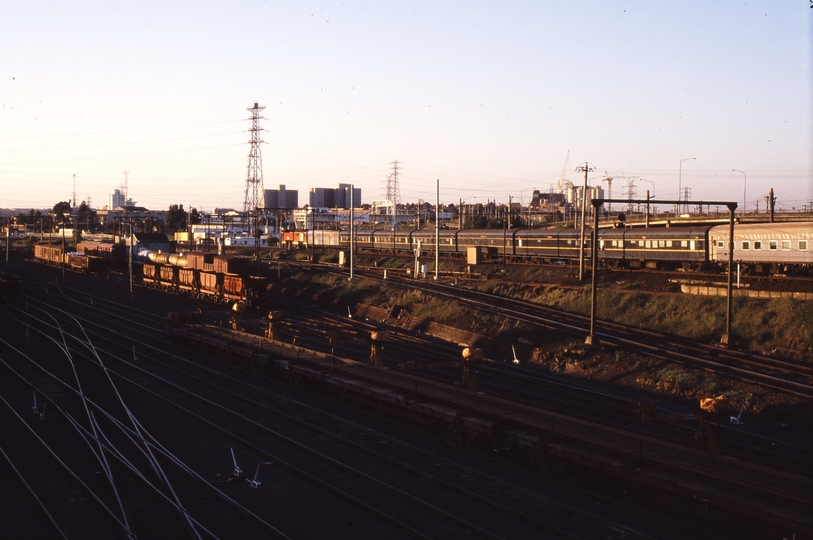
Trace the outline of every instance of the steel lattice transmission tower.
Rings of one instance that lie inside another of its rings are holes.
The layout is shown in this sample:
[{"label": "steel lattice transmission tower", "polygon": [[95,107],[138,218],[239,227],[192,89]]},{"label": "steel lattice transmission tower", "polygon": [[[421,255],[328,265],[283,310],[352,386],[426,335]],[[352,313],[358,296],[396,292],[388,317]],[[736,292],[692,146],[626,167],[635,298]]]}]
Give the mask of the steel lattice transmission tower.
[{"label": "steel lattice transmission tower", "polygon": [[249,142],[251,146],[248,158],[246,184],[243,211],[247,213],[254,212],[258,209],[264,208],[264,195],[262,161],[261,150],[260,144],[264,142],[260,137],[260,132],[264,129],[260,127],[261,114],[265,107],[259,106],[255,101],[254,106],[246,109],[251,112],[252,127],[250,128],[251,138]]},{"label": "steel lattice transmission tower", "polygon": [[397,204],[399,201],[400,195],[399,180],[398,182],[399,166],[400,162],[396,161],[391,163],[392,167],[392,173],[387,177],[386,200],[391,201],[392,207],[392,220],[394,225],[396,218],[396,212]]}]

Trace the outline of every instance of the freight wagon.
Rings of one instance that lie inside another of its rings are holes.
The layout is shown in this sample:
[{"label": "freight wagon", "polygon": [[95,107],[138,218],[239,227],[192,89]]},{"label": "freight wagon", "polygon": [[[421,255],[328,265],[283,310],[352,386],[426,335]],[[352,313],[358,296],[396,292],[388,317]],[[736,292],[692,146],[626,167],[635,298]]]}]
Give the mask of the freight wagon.
[{"label": "freight wagon", "polygon": [[[215,257],[197,254],[163,254],[141,252],[140,257],[148,260],[143,263],[143,273],[142,282],[149,287],[218,302],[245,302],[247,306],[254,305],[267,286],[267,278],[247,275],[250,259],[235,257]],[[219,268],[220,272],[213,270]]]},{"label": "freight wagon", "polygon": [[125,267],[127,260],[127,247],[122,243],[105,242],[95,241],[82,241],[76,245],[76,252],[87,255],[99,257],[106,261],[110,266],[117,267]]}]

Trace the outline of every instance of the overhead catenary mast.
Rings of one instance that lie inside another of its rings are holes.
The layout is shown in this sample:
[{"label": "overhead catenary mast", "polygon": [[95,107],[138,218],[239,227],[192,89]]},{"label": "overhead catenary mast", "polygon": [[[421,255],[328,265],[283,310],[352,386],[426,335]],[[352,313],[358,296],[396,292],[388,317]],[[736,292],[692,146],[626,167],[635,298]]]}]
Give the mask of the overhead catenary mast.
[{"label": "overhead catenary mast", "polygon": [[[253,106],[246,109],[251,113],[252,126],[249,130],[251,134],[250,145],[250,151],[248,157],[247,172],[243,212],[248,213],[257,211],[264,208],[264,194],[262,164],[262,160],[260,144],[263,142],[260,137],[260,132],[264,129],[260,127],[261,114],[265,107],[259,106],[256,101]],[[249,227],[254,227],[253,222]]]}]

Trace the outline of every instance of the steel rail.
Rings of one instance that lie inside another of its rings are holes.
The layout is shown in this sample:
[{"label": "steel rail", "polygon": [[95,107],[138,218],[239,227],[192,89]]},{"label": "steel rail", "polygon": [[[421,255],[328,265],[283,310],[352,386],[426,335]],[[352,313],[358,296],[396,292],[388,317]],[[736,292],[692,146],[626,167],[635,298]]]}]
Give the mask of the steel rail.
[{"label": "steel rail", "polygon": [[[142,371],[148,375],[153,376],[151,377],[156,377],[153,373],[146,371],[145,372],[142,368],[138,366],[134,366],[130,363],[124,360],[119,359],[121,362],[135,368],[136,369]],[[568,534],[564,531],[561,530],[557,532],[561,533],[559,534]],[[568,537],[577,538],[577,536],[571,535]],[[120,374],[116,373],[117,376],[122,377],[124,377]],[[618,525],[614,524],[613,525],[613,526],[618,527]],[[107,353],[105,354],[109,354],[111,353]],[[210,384],[212,383],[208,383],[206,384]],[[631,532],[633,531],[628,531]]]},{"label": "steel rail", "polygon": [[25,478],[8,455],[0,445],[0,452],[18,478],[43,512],[48,520],[63,540],[69,540],[69,538],[58,524],[41,499],[32,488]]},{"label": "steel rail", "polygon": [[[223,499],[245,514],[257,520],[262,524],[283,538],[290,540],[292,539],[264,520],[249,509],[224,493],[209,482],[187,465],[173,455],[156,441],[147,441],[153,448],[181,468],[185,473],[192,474],[196,479],[209,487]],[[70,390],[76,393],[76,390],[49,371],[40,366],[26,355],[0,338],[0,342],[4,343],[34,366],[50,377]],[[135,437],[135,433],[123,423],[114,417],[101,406],[88,398],[89,405],[103,414],[121,430],[129,433],[130,438]],[[140,471],[131,469],[136,475],[144,480],[147,485],[169,504],[179,510],[169,496],[161,491],[160,487],[148,481]],[[19,379],[29,386],[36,389],[36,385],[27,379],[0,357],[1,362]],[[66,418],[71,417],[43,392],[43,398],[47,399],[50,404]],[[198,527],[214,538],[218,537],[206,528],[199,520],[193,518]],[[129,468],[128,462],[120,460],[115,448],[105,448],[124,465]],[[70,424],[83,431],[86,437],[90,435],[87,429],[69,420]]]},{"label": "steel rail", "polygon": [[[164,395],[149,389],[140,384],[128,379],[120,374],[116,373],[121,379],[135,387],[181,410],[185,413],[194,417],[206,424],[253,448],[261,455],[265,455],[301,474],[306,476],[319,484],[336,492],[395,524],[412,534],[428,539],[427,537],[409,525],[395,519],[356,497],[344,492],[339,488],[335,487],[271,453],[267,450],[259,447],[228,431],[225,427],[217,425],[209,419],[172,402]],[[198,399],[254,425],[261,430],[270,431],[255,422],[229,410],[206,398],[187,391],[171,382],[163,381],[164,383],[181,391],[189,394]],[[371,476],[353,469],[326,456],[321,456],[339,466],[346,468],[374,483],[379,484],[387,489],[398,490]],[[299,443],[288,438],[281,434],[274,433],[274,435],[312,454],[321,455],[317,451],[310,449]],[[402,491],[404,496],[425,507],[436,512],[442,511]],[[130,366],[143,374],[161,380],[161,378],[140,367],[141,366]],[[494,540],[503,540],[499,537],[484,530],[480,532],[485,536]],[[464,526],[480,531],[479,527],[463,521]],[[448,515],[449,520],[461,521],[456,516]],[[250,514],[265,523],[257,514]],[[89,404],[93,402],[88,399]],[[12,347],[16,352],[21,353]],[[0,338],[0,342],[5,342]]]},{"label": "steel rail", "polygon": [[[100,496],[83,481],[76,472],[71,469],[43,439],[32,429],[28,423],[23,420],[11,404],[8,403],[4,397],[0,394],[0,399],[6,406],[20,421],[26,428],[67,473],[75,479],[101,507],[121,528],[124,533],[130,538],[134,538],[130,529],[127,524],[123,521],[102,501]],[[9,365],[6,360],[0,357],[0,362],[13,373],[17,374]],[[1,339],[0,341],[8,345],[10,345]],[[59,412],[59,408],[52,404]]]},{"label": "steel rail", "polygon": [[[813,386],[803,383],[769,375],[717,362],[651,345],[637,340],[596,332],[602,341],[634,350],[656,353],[659,358],[695,365],[699,364],[706,368],[726,372],[744,381],[755,382],[772,389],[781,391],[807,398],[813,397]],[[567,331],[579,335],[585,334],[588,330],[574,323],[561,322],[509,308],[501,307],[494,303],[496,299],[489,301],[461,296],[459,288],[454,293],[436,289],[433,285],[410,285],[409,281],[403,283],[399,280],[398,282],[439,296],[453,299],[458,302],[500,313],[511,318],[540,325],[548,328]],[[364,277],[384,281],[379,276],[360,275]],[[507,300],[500,297],[500,301]]]}]

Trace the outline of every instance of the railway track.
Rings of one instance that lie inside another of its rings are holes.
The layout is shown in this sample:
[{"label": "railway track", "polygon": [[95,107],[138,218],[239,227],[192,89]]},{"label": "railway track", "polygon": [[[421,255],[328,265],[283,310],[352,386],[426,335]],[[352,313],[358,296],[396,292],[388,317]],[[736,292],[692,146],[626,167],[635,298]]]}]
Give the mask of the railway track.
[{"label": "railway track", "polygon": [[[697,446],[696,419],[689,408],[671,410],[668,405],[662,405],[658,420],[641,421],[639,408],[642,396],[631,397],[574,382],[563,377],[504,363],[489,361],[478,366],[481,391],[561,413],[599,421],[605,424],[689,446]],[[340,334],[362,336],[381,328],[380,324],[352,319],[289,300],[280,300],[276,307],[285,310],[286,317],[281,336],[287,342],[331,354],[336,354],[365,362],[369,354],[369,343],[359,338],[338,344],[330,338]],[[446,364],[450,367],[406,370],[419,376],[453,385],[459,384],[461,374],[459,346],[412,335],[408,332],[390,329],[391,340],[388,344],[386,365],[397,370],[410,363]],[[769,463],[781,469],[811,472],[810,449],[767,438],[756,436],[735,427],[714,423],[726,445],[720,451],[727,455],[757,463]],[[261,335],[264,329],[256,323],[252,331]],[[433,352],[426,357],[427,349]]]},{"label": "railway track", "polygon": [[[284,403],[277,390],[262,389],[255,376],[243,373],[233,379],[224,377],[222,364],[203,372],[197,362],[182,361],[162,350],[163,339],[156,340],[154,345],[142,344],[135,362],[129,354],[132,337],[120,329],[120,336],[108,329],[111,322],[123,316],[94,301],[95,316],[84,312],[82,324],[114,378],[134,410],[144,410],[189,434],[200,434],[201,441],[216,431],[230,441],[228,445],[220,444],[222,461],[230,459],[225,450],[230,446],[249,477],[254,464],[266,459],[274,462],[270,470],[285,468],[301,478],[336,479],[334,488],[320,487],[335,494],[345,482],[358,486],[364,476],[350,470],[350,480],[342,480],[337,468],[347,470],[349,464],[322,469],[310,460],[301,461],[307,449],[352,461],[361,473],[367,466],[368,485],[357,495],[346,493],[340,497],[347,501],[357,500],[379,505],[377,524],[382,520],[404,537],[458,537],[461,530],[469,537],[503,538],[523,536],[511,533],[509,527],[522,527],[536,537],[565,538],[622,537],[650,537],[645,533],[601,517],[556,505],[556,496],[545,497],[533,483],[525,487],[470,468],[455,467],[454,451],[444,449],[445,458],[391,437],[292,400]],[[20,333],[26,324],[30,331],[57,332],[41,314],[34,320],[18,312],[21,322],[14,323]],[[407,501],[415,516],[427,515],[425,530],[416,532],[396,525],[394,519],[414,529],[416,521],[397,517],[397,508],[404,508]],[[393,487],[404,491],[395,509],[385,510],[381,501],[393,497]],[[29,311],[34,311],[34,303],[47,302],[50,310],[61,309],[53,298],[29,299]],[[130,330],[149,333],[149,316],[140,314],[141,321]],[[262,465],[257,493],[270,482]],[[317,443],[329,438],[335,445],[326,450],[314,449]],[[30,373],[19,376],[34,385],[45,384]],[[83,347],[76,339],[71,352],[77,355]],[[396,478],[382,486],[381,474]],[[93,358],[84,358],[88,370],[93,369]],[[386,492],[376,496],[371,490],[376,486]],[[399,470],[400,481],[395,472],[381,473],[391,467]],[[110,341],[103,341],[98,334],[106,332]],[[207,458],[183,459],[190,464]],[[464,521],[454,515],[462,513],[469,517]],[[150,431],[161,431],[160,426],[150,426]],[[436,501],[429,500],[432,487]],[[575,528],[573,522],[579,522],[583,529]],[[229,489],[236,483],[225,482]],[[292,445],[283,451],[283,443]],[[557,531],[557,518],[562,530]]]},{"label": "railway track", "polygon": [[[267,351],[281,350],[305,362],[281,360],[278,369],[299,379],[330,387],[351,389],[360,397],[369,396],[373,403],[392,403],[401,409],[448,419],[453,430],[464,440],[475,442],[482,439],[482,434],[501,433],[524,440],[520,447],[534,448],[554,456],[568,456],[577,463],[590,462],[603,469],[634,478],[641,482],[678,486],[677,491],[687,490],[703,500],[709,497],[725,507],[743,509],[758,501],[773,507],[768,513],[798,512],[799,508],[809,506],[810,477],[802,473],[780,471],[769,465],[754,465],[619,429],[494,396],[449,389],[448,384],[429,381],[405,374],[342,361],[328,355],[308,354],[299,349],[268,341],[253,335],[197,328],[178,333],[191,341],[197,335],[208,345],[246,356],[249,349]],[[809,529],[808,519],[799,517],[805,530]],[[753,508],[751,512],[763,513],[767,510]],[[499,437],[490,444],[501,444]]]},{"label": "railway track", "polygon": [[[497,363],[483,363],[481,367],[481,388],[493,394],[562,413],[578,416],[688,446],[696,446],[697,428],[689,411],[674,413],[668,409],[660,414],[665,418],[657,422],[641,422],[637,415],[640,396],[633,398],[607,393],[554,376]],[[380,325],[344,317],[295,302],[278,298],[274,305],[286,313],[283,339],[309,348],[365,361],[369,352],[367,337],[372,330],[380,329]],[[757,463],[768,463],[785,470],[809,470],[809,450],[771,439],[751,435],[747,432],[722,424],[714,424],[726,444],[720,451],[727,455]],[[459,382],[460,347],[396,330],[388,347],[388,364],[396,369],[419,358],[432,363],[459,364],[455,367],[418,370],[421,376],[454,384]],[[107,309],[116,310],[123,322],[120,328],[141,329],[140,319],[153,317],[153,323],[144,327],[147,331],[156,330],[153,314],[113,303]],[[178,297],[178,302],[194,307],[196,303],[184,297]],[[252,324],[255,333],[263,334],[262,327],[256,319]],[[164,313],[167,309],[155,308],[154,313]],[[349,339],[340,339],[336,336],[356,336]],[[87,298],[79,295],[80,302],[88,302]],[[430,359],[426,357],[427,349],[432,351]],[[46,283],[51,290],[55,287]]]},{"label": "railway track", "polygon": [[[617,395],[602,395],[595,389],[563,381],[561,377],[547,376],[512,366],[508,367],[485,363],[479,369],[489,377],[483,377],[481,388],[491,393],[560,412],[592,419],[599,419],[603,423],[636,431],[644,435],[655,436],[680,444],[696,445],[696,427],[690,415],[678,414],[685,419],[678,421],[641,422],[636,419],[636,407],[640,399],[624,398]],[[314,308],[278,298],[274,306],[285,310],[287,317],[284,325],[286,340],[314,349],[364,360],[369,351],[365,336],[380,326],[340,316],[321,310]],[[715,424],[726,444],[721,451],[728,455],[749,461],[771,463],[786,470],[809,470],[808,451],[779,441],[752,436],[746,432],[721,424]],[[459,347],[411,335],[405,332],[396,332],[388,350],[388,365],[395,368],[417,358],[449,364],[460,362]],[[419,374],[452,384],[459,382],[460,367],[441,369],[423,369]],[[130,306],[114,304],[108,307],[137,322],[145,317]],[[195,302],[181,295],[177,302],[194,307]],[[252,329],[259,334],[263,333],[263,328],[255,321]],[[139,304],[145,304],[152,291],[142,291],[147,295],[139,300]],[[166,309],[155,308],[154,313],[163,313]],[[222,324],[227,321],[224,315],[217,320]],[[350,339],[337,338],[337,336],[357,336]],[[426,359],[427,349],[432,351],[431,358]],[[663,416],[674,416],[668,409]],[[106,301],[97,296],[96,303]],[[88,298],[79,297],[83,302],[89,302]]]},{"label": "railway track", "polygon": [[[811,382],[813,367],[769,357],[708,345],[676,337],[599,320],[596,325],[596,336],[600,341],[654,357],[724,374],[734,378],[805,398],[813,398],[813,386]],[[387,280],[408,287],[415,288],[436,296],[525,322],[558,331],[564,331],[577,336],[587,336],[589,332],[589,318],[528,302],[500,297],[456,286],[389,276]],[[380,272],[368,270],[357,270],[356,274],[361,277],[383,282],[383,276]],[[340,275],[347,275],[346,271],[332,267],[321,267],[323,271]]]},{"label": "railway track", "polygon": [[[689,278],[694,279],[724,282],[726,277],[724,268],[717,272],[701,271],[690,271],[658,269],[644,267],[638,268],[625,268],[614,265],[612,260],[607,261],[599,260],[600,270],[604,272],[610,272],[632,276],[655,275],[683,279]],[[521,255],[504,257],[502,252],[488,255],[483,263],[495,266],[506,266],[558,270],[564,266],[578,273],[578,259],[572,259],[565,264],[561,263],[543,262],[547,257],[538,257]],[[789,275],[785,274],[765,275],[742,273],[739,278],[742,283],[755,283],[786,284],[793,288],[799,285],[811,285],[812,278],[808,275]],[[394,254],[392,249],[372,248],[356,245],[356,256],[379,257],[387,257],[399,259],[407,266],[413,262],[415,258],[414,250],[398,249]],[[449,253],[441,251],[440,261],[451,263],[465,264],[467,253]],[[421,254],[425,258],[432,258],[432,252]],[[325,250],[320,247],[315,252],[323,254]]]}]

